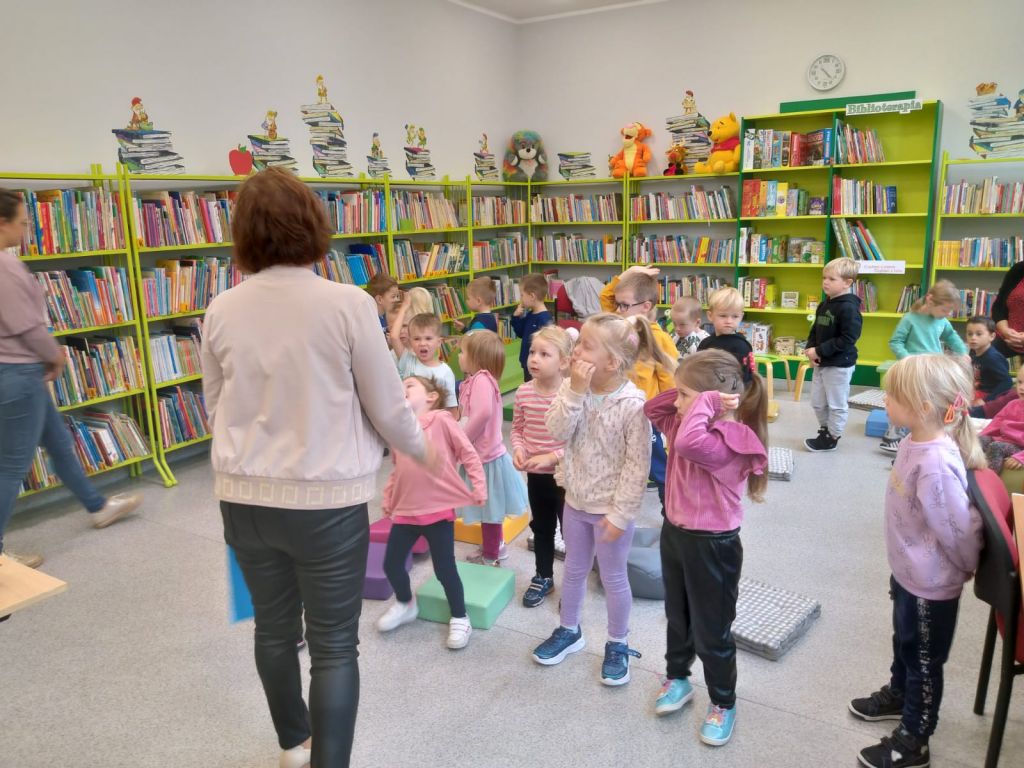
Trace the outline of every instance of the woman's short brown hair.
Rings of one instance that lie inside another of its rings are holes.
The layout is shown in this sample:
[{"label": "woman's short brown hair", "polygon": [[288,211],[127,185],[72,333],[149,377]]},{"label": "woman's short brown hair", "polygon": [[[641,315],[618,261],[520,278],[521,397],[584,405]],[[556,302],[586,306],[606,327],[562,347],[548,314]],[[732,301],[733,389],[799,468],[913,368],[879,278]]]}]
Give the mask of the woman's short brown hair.
[{"label": "woman's short brown hair", "polygon": [[254,273],[276,265],[309,265],[328,251],[331,231],[323,205],[314,193],[290,172],[279,168],[270,168],[253,176],[242,183],[232,215],[233,259],[243,270]]}]

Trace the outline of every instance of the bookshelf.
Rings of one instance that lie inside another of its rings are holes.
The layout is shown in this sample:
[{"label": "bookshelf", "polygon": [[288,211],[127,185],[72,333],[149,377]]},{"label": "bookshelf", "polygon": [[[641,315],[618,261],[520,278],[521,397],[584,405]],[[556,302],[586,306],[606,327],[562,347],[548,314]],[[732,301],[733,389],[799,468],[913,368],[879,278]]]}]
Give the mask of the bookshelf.
[{"label": "bookshelf", "polygon": [[[0,183],[9,188],[22,190],[31,226],[18,254],[45,287],[50,327],[68,359],[62,378],[47,386],[66,422],[87,475],[94,475],[125,468],[134,476],[140,474],[144,463],[150,460],[166,482],[166,472],[157,455],[143,340],[143,329],[137,302],[137,282],[129,241],[127,195],[121,176],[106,174],[95,164],[87,174],[32,174],[0,173]],[[21,498],[61,486],[42,449],[37,449]]]},{"label": "bookshelf", "polygon": [[950,159],[948,153],[943,153],[935,211],[936,223],[930,279],[951,279],[960,290],[962,298],[960,310],[951,320],[963,324],[973,314],[991,315],[991,307],[1005,273],[1014,263],[1024,260],[1024,157],[991,159]]}]

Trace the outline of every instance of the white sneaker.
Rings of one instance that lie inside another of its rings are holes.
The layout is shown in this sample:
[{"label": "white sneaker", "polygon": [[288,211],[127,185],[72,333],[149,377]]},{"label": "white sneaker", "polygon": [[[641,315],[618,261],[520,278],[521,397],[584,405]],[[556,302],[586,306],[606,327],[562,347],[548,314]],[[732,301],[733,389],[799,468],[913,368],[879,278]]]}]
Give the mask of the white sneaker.
[{"label": "white sneaker", "polygon": [[414,597],[410,602],[404,603],[397,601],[377,620],[377,629],[382,632],[388,632],[393,630],[404,624],[409,623],[417,619],[418,613],[418,608]]},{"label": "white sneaker", "polygon": [[[499,561],[503,561],[508,559],[510,555],[510,551],[507,546],[506,543],[502,542],[499,549],[497,560]],[[483,548],[479,546],[471,557],[483,557]]]},{"label": "white sneaker", "polygon": [[108,498],[104,507],[99,511],[91,515],[94,528],[101,529],[134,512],[140,505],[143,499],[142,494],[119,494]]},{"label": "white sneaker", "polygon": [[463,649],[468,643],[469,638],[472,633],[472,627],[467,616],[462,618],[451,618],[449,626],[449,632],[446,645],[450,649]]},{"label": "white sneaker", "polygon": [[281,752],[279,760],[279,768],[309,768],[311,759],[311,750],[300,745],[298,746]]},{"label": "white sneaker", "polygon": [[554,541],[555,556],[560,559],[565,560],[565,543],[560,528],[556,529]]}]

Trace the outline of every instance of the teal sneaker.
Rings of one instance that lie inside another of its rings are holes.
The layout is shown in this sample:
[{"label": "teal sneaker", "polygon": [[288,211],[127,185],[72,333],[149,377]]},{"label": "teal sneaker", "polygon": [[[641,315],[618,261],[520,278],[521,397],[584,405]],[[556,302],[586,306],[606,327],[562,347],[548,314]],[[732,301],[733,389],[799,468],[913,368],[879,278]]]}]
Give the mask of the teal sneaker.
[{"label": "teal sneaker", "polygon": [[607,641],[605,647],[605,654],[602,666],[601,683],[610,686],[619,686],[628,683],[630,679],[629,670],[629,656],[640,658],[642,654],[623,643]]},{"label": "teal sneaker", "polygon": [[559,625],[554,631],[550,637],[536,648],[532,655],[536,662],[543,665],[555,665],[561,662],[570,654],[582,650],[585,646],[581,628],[577,627],[575,631]]},{"label": "teal sneaker", "polygon": [[688,679],[666,679],[660,690],[655,703],[655,713],[660,716],[679,710],[694,697],[694,692]]},{"label": "teal sneaker", "polygon": [[709,707],[703,724],[700,731],[700,739],[706,744],[713,746],[721,746],[726,744],[731,738],[735,726],[736,706],[727,709],[716,706],[712,703]]}]

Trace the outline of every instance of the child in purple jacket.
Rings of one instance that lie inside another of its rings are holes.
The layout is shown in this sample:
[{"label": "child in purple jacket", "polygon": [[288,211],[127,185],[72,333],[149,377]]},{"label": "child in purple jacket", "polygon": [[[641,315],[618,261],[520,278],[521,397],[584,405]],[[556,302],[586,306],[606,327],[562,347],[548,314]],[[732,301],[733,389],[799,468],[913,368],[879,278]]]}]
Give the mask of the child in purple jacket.
[{"label": "child in purple jacket", "polygon": [[930,765],[929,738],[935,729],[943,690],[943,667],[951,649],[962,587],[977,567],[982,541],[980,516],[968,497],[966,469],[984,469],[986,462],[968,413],[973,391],[972,371],[964,362],[942,355],[914,355],[898,361],[886,374],[886,408],[890,424],[910,429],[910,437],[901,441],[885,497],[885,535],[890,569],[890,596],[893,601],[894,655],[889,684],[867,697],[852,700],[848,707],[855,716],[868,721],[899,720],[899,724],[891,735],[860,752],[859,763],[870,768],[900,768]]}]

